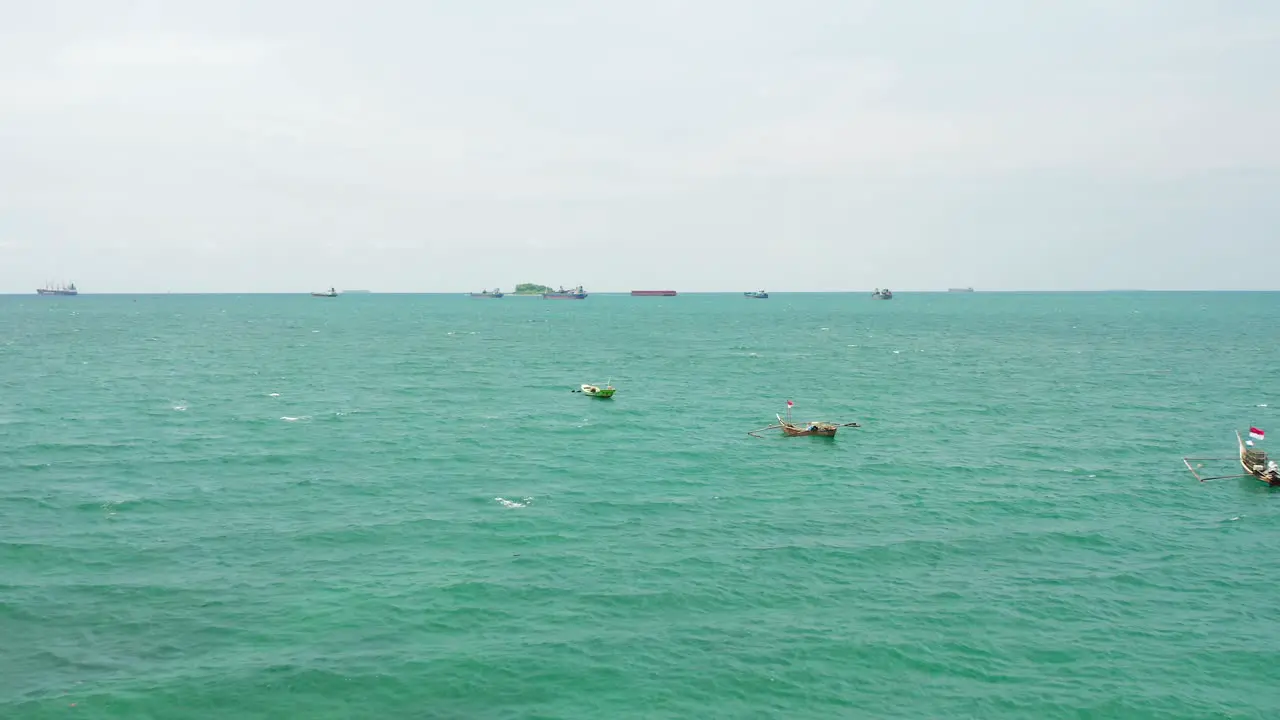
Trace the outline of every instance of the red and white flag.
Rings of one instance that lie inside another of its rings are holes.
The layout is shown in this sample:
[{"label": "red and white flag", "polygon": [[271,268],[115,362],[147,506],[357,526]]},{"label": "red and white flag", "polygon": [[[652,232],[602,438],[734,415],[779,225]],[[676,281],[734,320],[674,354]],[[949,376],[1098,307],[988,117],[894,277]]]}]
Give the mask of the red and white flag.
[{"label": "red and white flag", "polygon": [[792,408],[794,405],[794,403],[790,400],[787,401],[787,406],[788,408]]},{"label": "red and white flag", "polygon": [[1264,439],[1265,434],[1264,431],[1255,427],[1251,427],[1249,433],[1251,437],[1255,439],[1260,440]]}]

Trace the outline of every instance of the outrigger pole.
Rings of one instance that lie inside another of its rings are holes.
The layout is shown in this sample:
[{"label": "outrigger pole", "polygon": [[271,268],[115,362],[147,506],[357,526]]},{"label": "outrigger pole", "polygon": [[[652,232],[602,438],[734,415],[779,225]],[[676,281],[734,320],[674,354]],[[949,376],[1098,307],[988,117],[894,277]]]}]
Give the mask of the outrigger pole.
[{"label": "outrigger pole", "polygon": [[761,436],[756,433],[762,432],[767,430],[778,429],[782,427],[782,425],[775,424],[769,426],[748,432],[747,434],[753,437],[761,438]]},{"label": "outrigger pole", "polygon": [[1237,459],[1235,458],[1202,458],[1190,457],[1188,458],[1183,458],[1185,464],[1188,469],[1198,481],[1203,482],[1213,480],[1252,477],[1252,475],[1246,474],[1241,474],[1203,478],[1197,473],[1195,468],[1190,463],[1191,460],[1216,461],[1227,461]]},{"label": "outrigger pole", "polygon": [[1239,474],[1241,475],[1218,476],[1216,477],[1200,478],[1200,481],[1203,482],[1214,480],[1253,477],[1252,475],[1246,474]]}]

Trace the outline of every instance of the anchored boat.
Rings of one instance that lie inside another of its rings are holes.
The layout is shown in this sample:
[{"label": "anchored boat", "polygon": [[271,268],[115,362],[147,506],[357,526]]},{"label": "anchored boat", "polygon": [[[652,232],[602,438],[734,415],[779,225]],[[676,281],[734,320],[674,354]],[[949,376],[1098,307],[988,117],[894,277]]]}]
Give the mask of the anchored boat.
[{"label": "anchored boat", "polygon": [[871,296],[876,299],[887,300],[893,299],[893,292],[886,288],[882,290],[878,288]]},{"label": "anchored boat", "polygon": [[1254,439],[1261,441],[1266,435],[1261,429],[1250,427],[1250,440],[1246,441],[1238,430],[1236,433],[1238,442],[1238,457],[1243,473],[1209,477],[1202,477],[1198,471],[1203,468],[1203,464],[1198,462],[1193,468],[1192,461],[1203,461],[1226,462],[1229,458],[1205,458],[1183,457],[1184,464],[1197,480],[1202,482],[1213,480],[1252,477],[1273,487],[1280,486],[1280,467],[1275,460],[1269,459],[1266,452],[1254,446]]},{"label": "anchored boat", "polygon": [[337,297],[338,293],[335,288],[331,287],[327,292],[312,292],[310,296],[317,297],[323,297],[330,298]]},{"label": "anchored boat", "polygon": [[470,297],[475,298],[490,298],[499,299],[504,297],[504,293],[499,289],[492,290],[494,291],[485,290],[479,293],[470,293]]},{"label": "anchored boat", "polygon": [[581,385],[581,389],[576,391],[588,396],[604,399],[612,398],[616,390],[610,383],[606,383],[606,386],[602,388],[596,385],[586,384]]},{"label": "anchored boat", "polygon": [[781,429],[785,436],[794,437],[808,436],[829,437],[834,437],[838,429],[844,427],[856,428],[861,426],[855,422],[839,424],[822,421],[813,421],[802,423],[795,423],[791,417],[791,410],[794,404],[790,399],[787,403],[788,414],[785,420],[780,414],[776,414],[777,424],[748,432],[752,437],[761,437],[760,432],[776,429]]},{"label": "anchored boat", "polygon": [[743,292],[744,297],[754,299],[769,299],[769,294],[763,290],[752,292]]}]

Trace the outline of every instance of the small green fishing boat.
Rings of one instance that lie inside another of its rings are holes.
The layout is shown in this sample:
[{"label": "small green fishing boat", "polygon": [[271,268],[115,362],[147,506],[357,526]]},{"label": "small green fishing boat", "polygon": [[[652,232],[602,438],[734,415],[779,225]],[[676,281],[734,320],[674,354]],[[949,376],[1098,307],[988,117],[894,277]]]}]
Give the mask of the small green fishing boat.
[{"label": "small green fishing boat", "polygon": [[615,388],[608,384],[603,388],[593,385],[587,384],[583,384],[578,392],[580,392],[591,397],[595,397],[605,399],[612,398],[616,391]]}]

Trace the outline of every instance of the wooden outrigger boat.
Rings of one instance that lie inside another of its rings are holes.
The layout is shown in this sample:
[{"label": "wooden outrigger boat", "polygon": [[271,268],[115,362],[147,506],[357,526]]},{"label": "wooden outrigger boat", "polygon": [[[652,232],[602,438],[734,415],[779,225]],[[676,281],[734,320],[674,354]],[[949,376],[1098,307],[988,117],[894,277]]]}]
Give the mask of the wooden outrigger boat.
[{"label": "wooden outrigger boat", "polygon": [[1209,477],[1203,477],[1196,471],[1204,466],[1200,464],[1192,466],[1192,461],[1227,461],[1231,458],[1201,458],[1187,457],[1182,459],[1190,472],[1201,482],[1213,480],[1252,477],[1273,487],[1280,486],[1280,467],[1275,460],[1269,460],[1266,452],[1253,447],[1251,442],[1246,442],[1238,431],[1236,431],[1239,453],[1237,458],[1244,473]]},{"label": "wooden outrigger boat", "polygon": [[779,413],[776,417],[779,423],[748,432],[752,437],[763,437],[758,433],[770,430],[781,429],[785,436],[794,437],[810,436],[825,437],[834,437],[838,429],[842,427],[861,427],[855,422],[840,424],[821,421],[813,421],[805,423],[796,423],[791,420],[792,401],[788,401],[788,416],[784,419]]}]

